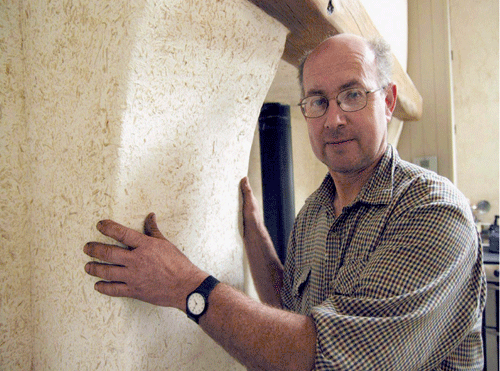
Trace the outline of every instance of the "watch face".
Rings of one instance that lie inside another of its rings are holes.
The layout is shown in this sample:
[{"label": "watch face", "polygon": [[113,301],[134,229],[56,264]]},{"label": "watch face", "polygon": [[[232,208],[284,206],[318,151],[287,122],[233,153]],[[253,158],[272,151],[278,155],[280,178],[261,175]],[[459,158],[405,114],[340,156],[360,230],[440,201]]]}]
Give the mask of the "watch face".
[{"label": "watch face", "polygon": [[187,306],[190,312],[194,315],[199,315],[204,311],[205,307],[205,298],[201,294],[196,292],[196,293],[191,294],[188,299]]}]

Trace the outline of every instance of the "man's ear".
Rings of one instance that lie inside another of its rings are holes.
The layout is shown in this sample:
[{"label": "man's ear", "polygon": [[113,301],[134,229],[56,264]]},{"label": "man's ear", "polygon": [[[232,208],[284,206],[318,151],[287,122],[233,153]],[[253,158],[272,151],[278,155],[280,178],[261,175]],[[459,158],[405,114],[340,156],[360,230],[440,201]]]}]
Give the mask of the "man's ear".
[{"label": "man's ear", "polygon": [[385,100],[386,106],[386,116],[388,119],[389,122],[392,118],[392,114],[396,106],[397,98],[397,87],[394,83],[390,83],[386,89],[386,96]]}]

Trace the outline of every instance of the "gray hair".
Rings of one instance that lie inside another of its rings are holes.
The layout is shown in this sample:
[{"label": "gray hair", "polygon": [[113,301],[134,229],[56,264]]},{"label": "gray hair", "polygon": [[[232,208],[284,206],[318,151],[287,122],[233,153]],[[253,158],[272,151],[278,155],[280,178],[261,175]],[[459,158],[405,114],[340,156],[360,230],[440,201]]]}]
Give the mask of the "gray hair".
[{"label": "gray hair", "polygon": [[[367,40],[366,41],[368,46],[375,55],[375,60],[378,78],[380,86],[387,86],[392,80],[392,76],[393,60],[390,45],[381,37],[377,37]],[[311,50],[304,54],[300,61],[298,68],[298,77],[302,96],[304,96],[303,73],[306,60],[313,50]]]}]

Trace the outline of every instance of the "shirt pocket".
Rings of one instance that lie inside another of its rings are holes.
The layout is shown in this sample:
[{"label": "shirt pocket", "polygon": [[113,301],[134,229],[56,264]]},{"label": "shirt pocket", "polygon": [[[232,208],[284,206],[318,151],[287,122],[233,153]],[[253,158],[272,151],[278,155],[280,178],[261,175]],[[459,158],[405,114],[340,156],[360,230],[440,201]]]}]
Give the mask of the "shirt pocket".
[{"label": "shirt pocket", "polygon": [[301,314],[308,315],[310,310],[310,293],[311,289],[310,285],[311,267],[305,266],[298,269],[295,275],[291,291],[293,297],[294,307],[290,309],[295,312]]},{"label": "shirt pocket", "polygon": [[295,276],[293,285],[292,289],[292,293],[295,298],[300,298],[298,297],[304,296],[303,295],[308,284],[311,272],[311,268],[309,266],[305,266],[298,270]]}]

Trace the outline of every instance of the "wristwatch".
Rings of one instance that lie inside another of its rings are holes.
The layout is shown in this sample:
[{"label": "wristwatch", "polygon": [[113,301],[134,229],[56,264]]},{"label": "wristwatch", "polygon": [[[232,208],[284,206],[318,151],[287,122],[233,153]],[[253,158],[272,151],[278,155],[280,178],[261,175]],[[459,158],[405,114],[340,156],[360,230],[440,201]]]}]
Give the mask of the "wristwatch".
[{"label": "wristwatch", "polygon": [[187,296],[186,303],[186,313],[188,317],[197,323],[199,322],[199,318],[207,311],[208,307],[208,298],[210,293],[215,287],[219,282],[217,279],[212,276],[209,276],[191,293]]}]

